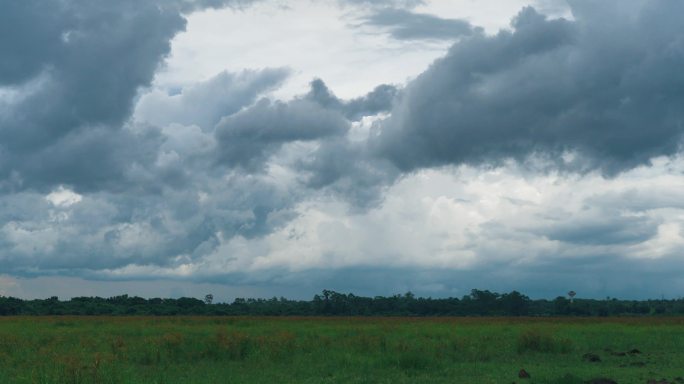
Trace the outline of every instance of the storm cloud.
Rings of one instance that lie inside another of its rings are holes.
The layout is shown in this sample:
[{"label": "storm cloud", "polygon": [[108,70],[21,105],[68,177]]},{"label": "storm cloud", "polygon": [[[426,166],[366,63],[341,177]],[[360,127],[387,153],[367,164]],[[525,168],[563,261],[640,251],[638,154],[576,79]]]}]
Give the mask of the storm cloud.
[{"label": "storm cloud", "polygon": [[264,163],[272,152],[285,143],[297,141],[309,141],[344,134],[349,129],[349,122],[338,112],[322,108],[318,104],[303,100],[296,100],[288,103],[272,102],[266,99],[262,99],[254,106],[246,110],[223,119],[216,129],[219,161],[230,166],[241,166],[249,169]]},{"label": "storm cloud", "polygon": [[[316,34],[291,28],[275,54],[285,58],[272,66],[237,67],[230,61],[210,74],[184,81],[196,72],[175,76],[174,57],[192,61],[195,53],[174,46],[196,11],[233,7],[247,18],[250,1],[80,1],[43,2],[30,0],[0,4],[0,295],[34,282],[63,278],[87,285],[96,280],[120,281],[166,279],[166,284],[206,284],[249,288],[260,295],[285,291],[304,297],[324,288],[385,295],[408,290],[435,296],[467,293],[472,288],[528,291],[533,296],[561,294],[576,286],[587,287],[588,295],[649,295],[666,286],[682,287],[680,251],[684,250],[684,157],[680,151],[684,122],[684,27],[679,19],[684,7],[679,1],[570,1],[571,18],[551,18],[530,6],[518,11],[507,28],[492,35],[458,16],[432,13],[429,1],[342,1],[319,5],[316,11],[340,16],[338,27],[397,61],[383,63],[390,70],[427,46],[438,59],[400,82],[377,81],[363,89],[346,89],[373,59],[358,59],[358,65],[329,71],[343,73],[333,81],[313,73],[298,85],[301,69],[281,64]],[[638,281],[622,284],[612,276],[617,269],[636,279],[643,270],[653,285]],[[206,39],[244,39],[227,24],[225,35],[210,34]],[[262,46],[245,44],[230,54],[247,56]],[[259,13],[284,11],[263,0]],[[388,32],[368,35],[368,27]]]},{"label": "storm cloud", "polygon": [[[0,18],[0,49],[3,59],[0,68],[0,86],[8,87],[7,97],[0,101],[0,176],[17,180],[12,186],[13,190],[24,188],[45,188],[62,183],[86,190],[107,188],[124,180],[133,166],[148,166],[158,140],[150,130],[141,131],[124,127],[133,109],[135,95],[141,88],[149,85],[163,58],[169,53],[171,38],[186,27],[186,19],[180,12],[203,8],[201,2],[148,2],[124,1],[113,3],[102,1],[75,1],[57,2],[24,1],[4,3]],[[218,6],[220,2],[211,2],[211,6]]]},{"label": "storm cloud", "polygon": [[356,121],[366,116],[371,116],[390,111],[400,93],[398,89],[394,85],[383,84],[378,86],[366,95],[346,101],[338,98],[334,94],[321,79],[315,79],[311,84],[311,89],[304,98],[315,102],[328,109],[340,111],[346,118],[352,121]]},{"label": "storm cloud", "polygon": [[[684,11],[684,5],[675,1],[629,2],[605,2],[571,1],[574,20],[548,19],[530,7],[523,9],[513,20],[510,31],[501,31],[494,36],[474,35],[454,45],[446,56],[434,62],[430,68],[407,86],[401,101],[381,128],[373,144],[378,152],[405,170],[448,164],[498,164],[509,158],[523,161],[532,154],[539,153],[549,156],[561,167],[576,169],[600,169],[610,174],[645,163],[653,156],[677,154],[684,130],[682,109],[684,77],[679,69],[684,63],[684,28],[674,15]],[[565,152],[579,154],[573,159],[561,157]]]},{"label": "storm cloud", "polygon": [[477,31],[466,20],[450,19],[445,19],[432,15],[417,13],[402,9],[385,8],[377,11],[369,16],[363,21],[363,25],[366,25],[386,29],[391,36],[396,39],[408,40],[417,39],[436,39],[455,40],[463,36],[469,36]]}]

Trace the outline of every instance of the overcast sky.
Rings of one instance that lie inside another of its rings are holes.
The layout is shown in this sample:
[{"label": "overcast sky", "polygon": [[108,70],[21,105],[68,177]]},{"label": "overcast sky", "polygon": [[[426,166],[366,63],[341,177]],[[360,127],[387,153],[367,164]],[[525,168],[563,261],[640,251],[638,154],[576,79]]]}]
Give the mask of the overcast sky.
[{"label": "overcast sky", "polygon": [[151,297],[203,296],[212,292],[219,302],[241,297],[309,298],[324,288],[370,296],[410,292],[423,296],[463,296],[473,288],[503,291],[519,290],[535,298],[553,298],[574,289],[580,297],[680,297],[684,291],[684,65],[684,2],[673,0],[259,0],[124,0],[0,1],[0,294],[29,298],[130,294]]}]

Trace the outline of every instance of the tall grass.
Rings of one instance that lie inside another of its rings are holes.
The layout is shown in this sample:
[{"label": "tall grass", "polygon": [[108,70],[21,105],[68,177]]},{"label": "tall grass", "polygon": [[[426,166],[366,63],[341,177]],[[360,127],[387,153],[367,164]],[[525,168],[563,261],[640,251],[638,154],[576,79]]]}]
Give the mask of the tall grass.
[{"label": "tall grass", "polygon": [[[534,383],[575,383],[601,376],[610,376],[621,384],[642,383],[652,375],[657,379],[684,376],[680,363],[684,360],[684,324],[680,319],[658,320],[658,327],[649,319],[623,319],[592,321],[581,320],[499,319],[296,318],[63,318],[0,318],[0,383],[268,383],[494,383],[519,381],[516,374],[523,368],[530,372]],[[617,351],[638,348],[645,353],[641,356],[618,356],[605,352],[607,348]],[[599,364],[585,363],[580,356],[588,352],[600,354],[603,361]],[[644,360],[647,368],[628,364]]]},{"label": "tall grass", "polygon": [[573,351],[573,344],[571,340],[567,338],[562,338],[555,336],[549,331],[540,330],[535,328],[523,331],[517,338],[516,345],[518,353],[538,352],[539,353],[569,353]]}]

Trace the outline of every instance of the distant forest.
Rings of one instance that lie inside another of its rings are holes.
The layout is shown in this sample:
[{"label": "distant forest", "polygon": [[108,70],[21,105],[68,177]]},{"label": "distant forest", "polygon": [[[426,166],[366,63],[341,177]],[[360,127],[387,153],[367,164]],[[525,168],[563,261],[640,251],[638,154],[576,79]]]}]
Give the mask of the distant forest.
[{"label": "distant forest", "polygon": [[421,298],[409,293],[387,297],[364,297],[327,290],[314,296],[312,300],[290,300],[283,298],[261,299],[249,299],[237,298],[231,303],[213,303],[213,295],[207,295],[203,300],[185,297],[176,299],[153,298],[149,299],[124,295],[107,298],[93,297],[78,297],[62,302],[56,297],[45,299],[26,300],[0,296],[0,315],[142,315],[161,316],[184,315],[231,316],[240,315],[263,316],[669,316],[684,315],[684,299],[633,301],[607,298],[603,300],[587,299],[570,299],[560,296],[552,300],[533,300],[517,291],[501,294],[485,290],[473,289],[470,294],[460,298]]}]

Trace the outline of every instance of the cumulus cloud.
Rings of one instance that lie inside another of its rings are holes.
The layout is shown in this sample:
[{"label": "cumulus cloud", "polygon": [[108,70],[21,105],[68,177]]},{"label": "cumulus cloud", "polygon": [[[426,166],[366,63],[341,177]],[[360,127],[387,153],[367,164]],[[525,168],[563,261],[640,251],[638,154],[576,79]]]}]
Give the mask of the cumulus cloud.
[{"label": "cumulus cloud", "polygon": [[469,36],[479,30],[472,27],[468,21],[456,19],[445,19],[433,15],[417,13],[402,9],[385,8],[375,12],[364,18],[363,25],[371,26],[386,29],[393,38],[403,40],[426,39],[434,39],[455,40],[463,36]]},{"label": "cumulus cloud", "polygon": [[400,94],[399,89],[393,85],[383,84],[378,86],[366,95],[349,100],[342,100],[337,97],[333,93],[321,79],[315,79],[311,84],[311,88],[308,94],[303,98],[315,102],[328,109],[340,111],[346,118],[352,121],[356,121],[366,116],[373,116],[390,110]]},{"label": "cumulus cloud", "polygon": [[344,200],[352,202],[352,209],[365,209],[377,205],[383,198],[383,190],[401,175],[395,166],[385,159],[375,157],[368,150],[364,142],[354,142],[345,137],[326,141],[305,156],[302,156],[296,164],[296,168],[300,171],[306,185],[311,188],[331,192]]},{"label": "cumulus cloud", "polygon": [[58,207],[67,207],[77,203],[81,201],[82,196],[70,190],[60,186],[59,188],[49,193],[45,198],[54,205]]},{"label": "cumulus cloud", "polygon": [[[489,36],[462,22],[389,8],[372,8],[367,23],[386,29],[398,39],[458,38],[446,54],[405,86],[383,84],[355,98],[341,99],[321,80],[314,80],[307,94],[281,101],[270,94],[286,80],[291,70],[279,68],[227,71],[170,93],[152,81],[170,50],[173,37],[185,28],[185,14],[207,7],[240,6],[247,2],[200,1],[146,2],[83,2],[74,0],[51,3],[28,1],[0,6],[0,74],[0,272],[16,276],[65,275],[112,280],[166,278],[181,281],[225,283],[256,287],[289,287],[291,293],[328,288],[385,294],[409,289],[435,295],[466,293],[475,286],[491,289],[528,289],[545,296],[579,283],[593,294],[654,291],[666,285],[683,286],[679,256],[684,248],[682,157],[679,151],[684,118],[681,111],[684,55],[684,30],[677,18],[684,6],[670,1],[600,2],[572,1],[572,19],[551,19],[527,7],[512,20],[511,28]],[[633,277],[642,271],[663,284],[650,290],[638,281],[624,286],[611,277],[615,269]],[[0,291],[11,288],[0,280]]]},{"label": "cumulus cloud", "polygon": [[26,275],[60,272],[64,274],[85,274],[97,270],[122,268],[128,265],[145,265],[172,268],[199,260],[218,246],[220,238],[239,236],[249,239],[268,233],[281,226],[292,217],[291,206],[302,197],[286,175],[268,174],[258,176],[234,174],[221,176],[205,175],[193,179],[192,187],[164,190],[157,193],[117,193],[101,192],[82,195],[80,200],[65,189],[58,189],[46,195],[28,192],[5,195],[0,198],[0,206],[4,207],[0,216],[0,242],[3,271]]},{"label": "cumulus cloud", "polygon": [[[640,2],[597,2],[574,1],[570,3],[575,20],[548,19],[530,7],[523,9],[513,20],[510,31],[502,31],[494,36],[474,35],[454,45],[446,56],[438,60],[404,90],[401,102],[392,111],[391,117],[383,124],[374,143],[377,151],[405,170],[444,164],[496,164],[507,158],[523,160],[535,153],[543,153],[558,159],[558,165],[576,169],[599,168],[609,174],[645,163],[653,156],[674,154],[678,151],[683,130],[681,109],[683,77],[678,69],[684,62],[683,25],[672,16],[681,12],[684,5],[669,1]],[[578,151],[580,161],[564,164],[560,156],[567,151]]]},{"label": "cumulus cloud", "polygon": [[137,104],[135,115],[136,119],[158,126],[163,126],[171,124],[196,125],[207,131],[212,130],[222,117],[231,115],[254,102],[259,95],[280,85],[289,74],[289,70],[282,68],[259,70],[247,70],[237,73],[223,72],[206,81],[182,89],[180,93],[171,95],[161,90],[155,90],[144,95]]},{"label": "cumulus cloud", "polygon": [[27,274],[56,273],[79,274],[86,270],[121,267],[130,264],[177,265],[210,251],[218,236],[240,235],[250,238],[281,224],[296,193],[285,192],[291,187],[283,178],[266,174],[262,177],[212,171],[210,154],[217,146],[212,132],[203,132],[220,119],[252,103],[257,95],[274,87],[287,76],[287,70],[277,69],[223,73],[203,83],[188,87],[176,97],[162,97],[154,92],[144,97],[134,122],[129,121],[138,91],[149,85],[162,60],[169,52],[172,37],[185,28],[184,12],[226,5],[242,6],[248,2],[201,2],[187,1],[156,3],[71,1],[46,4],[28,1],[2,5],[0,28],[9,29],[0,39],[3,61],[0,71],[0,137],[1,206],[6,207],[0,217],[3,271]]},{"label": "cumulus cloud", "polygon": [[169,53],[171,37],[185,28],[186,22],[182,12],[231,3],[226,1],[201,2],[197,1],[153,2],[122,1],[114,3],[103,1],[68,1],[48,3],[30,0],[3,4],[0,14],[0,49],[3,59],[0,65],[0,87],[11,89],[15,96],[0,104],[0,158],[0,174],[4,179],[14,175],[22,184],[12,186],[13,190],[32,187],[45,188],[60,184],[70,184],[77,188],[90,189],[107,188],[121,180],[132,167],[149,161],[147,154],[158,142],[150,130],[141,133],[121,128],[130,116],[136,94],[141,88],[149,85],[162,59]]},{"label": "cumulus cloud", "polygon": [[277,101],[273,102],[263,98],[253,107],[223,119],[216,129],[219,161],[230,166],[239,166],[249,169],[259,168],[272,152],[280,148],[282,144],[295,141],[309,141],[344,134],[349,128],[349,122],[338,112],[323,108],[318,104],[301,99],[285,103]]},{"label": "cumulus cloud", "polygon": [[[609,204],[596,203],[616,194],[649,192],[654,198],[682,193],[682,181],[679,175],[684,166],[682,158],[671,160],[661,158],[651,167],[642,167],[626,172],[622,177],[607,179],[596,172],[570,178],[560,174],[529,174],[519,165],[511,163],[504,167],[485,171],[475,167],[446,168],[421,171],[401,179],[386,190],[381,204],[362,212],[348,213],[348,205],[330,196],[296,204],[295,216],[274,230],[254,238],[239,235],[218,238],[216,247],[203,257],[189,262],[183,267],[125,269],[102,272],[102,276],[132,273],[139,278],[156,274],[181,279],[239,282],[248,285],[329,288],[377,293],[413,290],[433,295],[466,294],[472,286],[503,290],[522,289],[544,297],[562,294],[570,287],[582,286],[582,295],[600,296],[621,294],[633,297],[647,297],[682,283],[677,271],[682,271],[680,254],[683,243],[681,207],[640,209],[629,200],[614,200]],[[593,236],[583,231],[591,225],[601,228]]]}]

